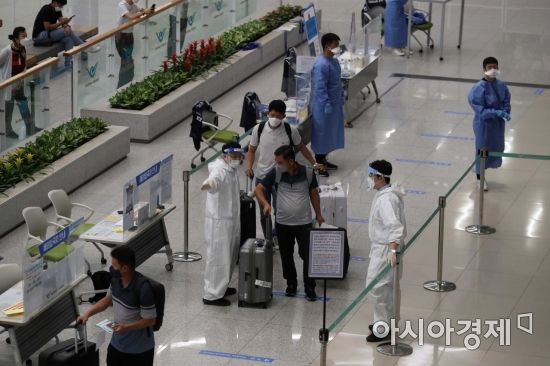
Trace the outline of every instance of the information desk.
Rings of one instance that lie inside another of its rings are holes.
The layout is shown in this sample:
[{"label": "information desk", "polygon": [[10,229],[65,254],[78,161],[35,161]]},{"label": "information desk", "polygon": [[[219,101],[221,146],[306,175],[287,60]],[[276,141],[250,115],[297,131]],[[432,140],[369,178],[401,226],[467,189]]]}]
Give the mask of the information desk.
[{"label": "information desk", "polygon": [[56,296],[46,303],[40,308],[29,314],[25,313],[20,315],[10,316],[4,316],[3,310],[19,302],[23,302],[23,281],[21,281],[5,292],[0,295],[0,326],[8,329],[10,339],[15,351],[15,359],[16,365],[23,365],[25,361],[62,331],[74,323],[79,314],[76,298],[74,291],[75,287],[87,277],[86,275],[81,275],[74,281],[61,290]]},{"label": "information desk", "polygon": [[351,73],[348,75],[343,74],[341,78],[346,96],[346,100],[344,106],[344,119],[346,123],[350,123],[366,110],[367,106],[366,100],[367,96],[365,90],[368,84],[372,84],[376,98],[376,102],[379,104],[380,100],[375,80],[378,74],[378,62],[379,56],[369,56],[368,60],[362,60],[360,64],[351,68]]},{"label": "information desk", "polygon": [[165,253],[169,262],[165,266],[166,270],[171,271],[173,268],[173,261],[172,251],[166,229],[164,219],[166,215],[174,210],[176,206],[167,204],[164,209],[158,211],[158,213],[137,229],[133,231],[122,232],[122,215],[116,211],[104,218],[92,228],[78,237],[84,241],[100,243],[108,247],[112,248],[123,245],[127,245],[134,250],[136,257],[136,267],[142,264],[153,255],[159,253]]}]

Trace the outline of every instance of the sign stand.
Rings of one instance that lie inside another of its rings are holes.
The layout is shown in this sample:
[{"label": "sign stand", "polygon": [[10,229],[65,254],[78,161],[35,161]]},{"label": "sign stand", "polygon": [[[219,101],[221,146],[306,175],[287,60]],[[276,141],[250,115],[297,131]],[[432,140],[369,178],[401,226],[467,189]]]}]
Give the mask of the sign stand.
[{"label": "sign stand", "polygon": [[327,349],[329,338],[329,329],[326,328],[326,313],[327,291],[327,279],[343,279],[345,233],[345,229],[335,228],[321,228],[311,230],[310,235],[309,262],[308,277],[323,280],[323,316],[322,327],[319,331],[319,340],[321,345],[320,366],[326,366],[327,358]]}]

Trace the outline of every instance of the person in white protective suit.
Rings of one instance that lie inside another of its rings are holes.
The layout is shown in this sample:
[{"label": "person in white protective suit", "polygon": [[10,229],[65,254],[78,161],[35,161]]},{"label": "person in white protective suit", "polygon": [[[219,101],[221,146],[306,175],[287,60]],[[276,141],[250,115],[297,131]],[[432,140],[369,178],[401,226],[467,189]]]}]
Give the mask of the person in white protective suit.
[{"label": "person in white protective suit", "polygon": [[[371,244],[370,255],[370,261],[367,273],[366,286],[370,284],[389,263],[393,268],[397,263],[397,258],[400,248],[404,243],[404,239],[406,235],[406,227],[403,197],[405,193],[402,187],[397,184],[390,184],[390,176],[392,172],[392,164],[384,160],[378,160],[369,164],[368,171],[368,188],[378,190],[372,204],[369,219],[369,237]],[[390,333],[384,331],[390,329],[391,319],[394,315],[394,304],[397,308],[397,314],[399,314],[400,290],[398,289],[397,305],[393,303],[393,270],[384,275],[367,295],[367,301],[374,305],[374,323],[368,327],[372,333],[366,338],[367,342],[379,342],[390,338]],[[403,265],[400,257],[398,269],[399,278],[401,278]],[[387,323],[388,327],[381,327],[381,322]]]},{"label": "person in white protective suit", "polygon": [[207,244],[206,253],[207,257],[204,275],[204,288],[203,303],[207,305],[230,306],[230,301],[224,297],[236,294],[236,289],[228,287],[238,256],[240,237],[240,195],[238,178],[236,168],[240,165],[243,155],[241,147],[238,143],[228,143],[223,146],[223,156],[208,165],[209,171],[209,177],[202,183],[201,190],[207,192],[205,216],[205,237]]}]

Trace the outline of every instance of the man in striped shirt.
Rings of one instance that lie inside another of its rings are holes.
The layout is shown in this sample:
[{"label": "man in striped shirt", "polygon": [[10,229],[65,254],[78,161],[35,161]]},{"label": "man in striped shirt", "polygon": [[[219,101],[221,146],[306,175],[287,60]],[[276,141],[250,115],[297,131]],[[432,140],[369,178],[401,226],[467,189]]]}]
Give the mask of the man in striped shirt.
[{"label": "man in striped shirt", "polygon": [[111,251],[112,263],[110,270],[112,276],[111,285],[105,297],[99,301],[78,318],[79,322],[86,323],[88,318],[113,306],[114,317],[112,326],[113,334],[107,353],[107,366],[152,366],[154,357],[154,337],[152,328],[155,323],[156,316],[155,299],[151,285],[140,273],[135,271],[135,255],[132,249],[126,246],[119,246]]}]

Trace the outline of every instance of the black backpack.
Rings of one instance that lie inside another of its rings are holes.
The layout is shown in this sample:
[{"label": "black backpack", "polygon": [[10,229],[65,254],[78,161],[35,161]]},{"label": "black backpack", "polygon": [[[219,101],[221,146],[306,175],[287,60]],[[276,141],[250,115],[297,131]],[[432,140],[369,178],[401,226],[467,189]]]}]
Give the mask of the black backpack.
[{"label": "black backpack", "polygon": [[[294,147],[294,143],[293,143],[291,126],[287,123],[283,122],[284,127],[287,135],[289,139],[289,145],[290,147]],[[260,139],[261,135],[264,129],[267,122],[261,122],[258,127],[258,145],[259,147]]]},{"label": "black backpack", "polygon": [[254,127],[258,118],[261,117],[258,113],[261,105],[261,102],[258,96],[255,92],[247,92],[244,97],[242,111],[241,116],[240,125],[245,131],[245,132]]},{"label": "black backpack", "polygon": [[[156,281],[141,274],[137,276],[139,276],[137,288],[140,289],[144,282],[148,282],[152,289],[155,302],[156,314],[156,318],[155,323],[153,326],[153,331],[158,331],[161,327],[163,323],[164,312],[165,302],[165,289],[164,285]],[[140,294],[137,292],[138,300]]]}]

